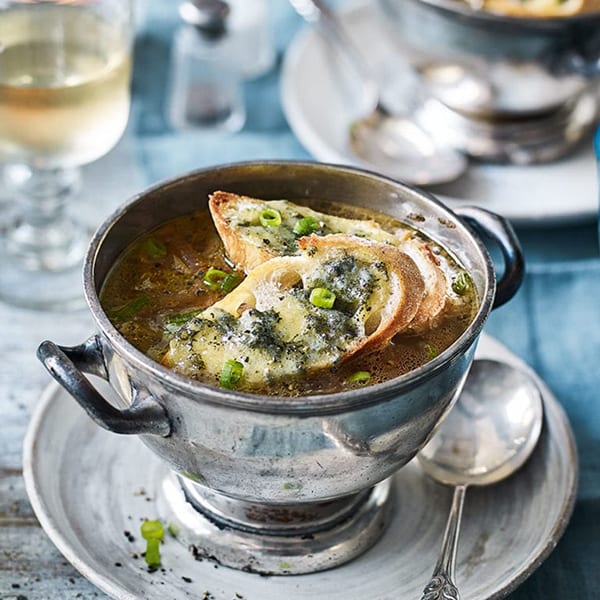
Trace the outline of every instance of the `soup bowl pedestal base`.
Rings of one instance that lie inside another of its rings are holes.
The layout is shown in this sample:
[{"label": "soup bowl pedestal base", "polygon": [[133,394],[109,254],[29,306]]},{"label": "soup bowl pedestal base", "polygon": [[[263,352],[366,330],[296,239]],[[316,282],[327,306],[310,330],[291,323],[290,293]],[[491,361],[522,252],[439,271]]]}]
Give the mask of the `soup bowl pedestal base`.
[{"label": "soup bowl pedestal base", "polygon": [[238,500],[216,493],[171,472],[163,481],[157,500],[157,504],[161,519],[177,528],[177,540],[189,548],[198,560],[209,558],[231,568],[268,575],[288,575],[317,572],[344,564],[372,547],[383,533],[392,519],[394,499],[389,479],[383,481],[372,488],[351,496],[325,502],[286,504],[262,504]]}]

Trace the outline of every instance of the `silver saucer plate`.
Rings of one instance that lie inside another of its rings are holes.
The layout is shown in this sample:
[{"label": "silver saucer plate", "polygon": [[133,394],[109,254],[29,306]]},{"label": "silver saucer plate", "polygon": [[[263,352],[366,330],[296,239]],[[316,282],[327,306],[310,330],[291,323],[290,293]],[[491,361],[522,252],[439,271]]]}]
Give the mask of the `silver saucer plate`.
[{"label": "silver saucer plate", "polygon": [[[396,511],[388,530],[373,548],[350,563],[331,570],[308,575],[266,577],[222,567],[209,560],[196,561],[191,551],[168,533],[161,550],[163,568],[150,574],[140,554],[145,548],[138,529],[143,518],[158,518],[157,497],[168,469],[136,438],[114,435],[98,428],[62,389],[53,383],[45,390],[27,432],[24,449],[24,474],[27,491],[35,513],[47,534],[69,562],[100,589],[118,600],[160,599],[271,600],[344,600],[418,598],[428,580],[437,556],[451,498],[451,490],[428,480],[413,461],[392,478],[396,496]],[[541,388],[544,400],[545,420],[542,437],[530,461],[513,478],[492,487],[470,490],[466,503],[458,559],[457,579],[463,600],[494,600],[506,596],[528,577],[551,552],[566,527],[574,505],[578,468],[574,438],[567,419],[556,398],[528,367],[495,340],[483,334],[476,356],[506,360],[529,371]]]}]

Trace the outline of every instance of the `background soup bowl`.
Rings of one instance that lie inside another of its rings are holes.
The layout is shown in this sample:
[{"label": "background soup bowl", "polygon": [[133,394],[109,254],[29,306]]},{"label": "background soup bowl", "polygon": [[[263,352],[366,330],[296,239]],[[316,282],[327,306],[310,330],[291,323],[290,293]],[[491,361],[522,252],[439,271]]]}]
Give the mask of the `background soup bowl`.
[{"label": "background soup bowl", "polygon": [[[276,504],[324,501],[354,494],[383,480],[410,460],[425,443],[452,404],[471,364],[478,336],[491,309],[509,300],[518,288],[523,274],[522,256],[515,235],[504,219],[480,209],[468,208],[453,213],[429,195],[395,181],[364,171],[315,163],[265,162],[237,164],[197,171],[160,184],[137,196],[100,226],[89,247],[84,272],[85,293],[98,333],[78,347],[62,348],[49,341],[41,343],[37,354],[49,371],[99,425],[117,433],[139,434],[144,443],[175,471],[217,493],[252,502]],[[457,341],[429,363],[409,373],[380,384],[341,393],[290,398],[254,395],[212,387],[176,374],[139,352],[112,326],[97,297],[111,266],[131,241],[165,221],[206,207],[208,194],[219,189],[269,199],[287,198],[293,200],[309,197],[366,206],[395,216],[419,228],[446,247],[471,274],[481,300],[477,315]],[[484,245],[464,220],[482,228],[501,247],[505,260],[505,273],[497,286],[494,269]],[[108,380],[120,397],[119,408],[107,402],[82,373],[94,374]]]},{"label": "background soup bowl", "polygon": [[468,2],[460,0],[377,0],[383,22],[419,71],[432,94],[454,109],[486,118],[504,118],[533,117],[556,110],[578,98],[584,92],[596,89],[600,78],[600,11],[565,17],[547,18],[506,16],[472,8]]}]

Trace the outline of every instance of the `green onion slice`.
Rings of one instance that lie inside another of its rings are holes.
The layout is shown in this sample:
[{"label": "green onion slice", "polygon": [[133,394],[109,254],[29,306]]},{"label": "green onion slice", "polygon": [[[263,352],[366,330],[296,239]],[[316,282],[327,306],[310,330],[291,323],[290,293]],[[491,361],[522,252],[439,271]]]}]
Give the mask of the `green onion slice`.
[{"label": "green onion slice", "polygon": [[175,330],[182,326],[195,316],[201,313],[203,309],[197,309],[193,310],[190,310],[170,315],[163,316],[163,319],[165,326],[168,330]]},{"label": "green onion slice", "polygon": [[195,309],[163,317],[166,324],[171,325],[179,326],[184,324],[192,318],[202,312],[202,309]]},{"label": "green onion slice", "polygon": [[219,269],[211,267],[206,272],[203,279],[203,283],[212,290],[215,291],[221,290],[227,292],[229,292],[235,288],[241,282],[242,278],[238,273],[228,273]]},{"label": "green onion slice", "polygon": [[224,282],[228,275],[225,271],[211,267],[206,272],[203,279],[203,283],[212,290],[215,291],[219,290]]},{"label": "green onion slice", "polygon": [[275,227],[281,225],[282,220],[280,212],[275,209],[268,208],[261,211],[259,215],[259,221],[263,227]]},{"label": "green onion slice", "polygon": [[370,380],[371,374],[367,371],[358,371],[349,376],[348,381],[352,383],[365,384]]},{"label": "green onion slice", "polygon": [[124,305],[115,310],[109,311],[109,317],[114,321],[119,321],[121,322],[126,321],[132,318],[148,304],[150,303],[150,296],[143,294],[131,300]]},{"label": "green onion slice", "polygon": [[309,300],[311,304],[318,307],[327,309],[331,309],[334,305],[336,297],[336,294],[325,288],[313,288],[310,294]]},{"label": "green onion slice", "polygon": [[304,236],[309,235],[320,228],[320,224],[318,220],[313,217],[304,217],[295,223],[293,230],[294,233],[299,236]]},{"label": "green onion slice", "polygon": [[164,528],[160,520],[145,520],[142,524],[140,528],[141,534],[144,540],[156,540],[161,541],[164,536]]},{"label": "green onion slice", "polygon": [[429,359],[431,360],[436,357],[439,353],[436,347],[430,344],[426,344],[425,349],[427,353]]},{"label": "green onion slice", "polygon": [[149,567],[159,567],[161,563],[160,554],[160,543],[164,537],[164,529],[160,520],[145,520],[140,527],[141,534],[147,543],[144,557],[146,562]]},{"label": "green onion slice", "polygon": [[461,296],[465,295],[469,290],[471,286],[472,282],[470,276],[466,271],[462,271],[455,279],[452,284],[452,288],[455,293]]},{"label": "green onion slice", "polygon": [[241,282],[242,278],[238,273],[231,273],[226,276],[223,280],[221,284],[221,289],[226,292],[230,292]]},{"label": "green onion slice", "polygon": [[220,386],[227,389],[233,389],[240,380],[242,376],[244,367],[242,363],[236,360],[231,359],[226,361],[221,372],[220,379]]},{"label": "green onion slice", "polygon": [[159,240],[155,238],[151,237],[146,240],[144,245],[146,253],[153,259],[157,259],[166,256],[167,252],[166,246]]}]

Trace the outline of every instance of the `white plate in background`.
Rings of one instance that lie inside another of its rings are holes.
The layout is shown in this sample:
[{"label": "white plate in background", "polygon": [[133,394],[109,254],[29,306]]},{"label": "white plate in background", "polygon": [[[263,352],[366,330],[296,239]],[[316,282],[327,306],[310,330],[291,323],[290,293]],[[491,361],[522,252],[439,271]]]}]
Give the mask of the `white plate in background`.
[{"label": "white plate in background", "polygon": [[[483,207],[507,217],[516,225],[536,227],[572,224],[595,219],[598,211],[598,195],[597,174],[591,137],[582,143],[574,153],[554,163],[524,166],[473,163],[466,174],[456,182],[431,188],[432,192],[451,207],[468,204]],[[347,144],[347,126],[359,112],[357,77],[339,59],[315,28],[305,27],[291,43],[285,55],[282,72],[281,89],[283,108],[291,128],[305,148],[319,161],[366,167],[349,150]],[[360,5],[342,11],[340,15],[346,29],[373,67],[380,70],[385,67],[387,76],[394,72],[394,63],[398,64],[397,74],[403,72],[403,57],[398,55],[398,46],[389,38],[372,6]]]}]

